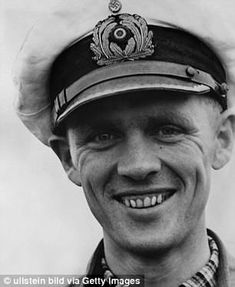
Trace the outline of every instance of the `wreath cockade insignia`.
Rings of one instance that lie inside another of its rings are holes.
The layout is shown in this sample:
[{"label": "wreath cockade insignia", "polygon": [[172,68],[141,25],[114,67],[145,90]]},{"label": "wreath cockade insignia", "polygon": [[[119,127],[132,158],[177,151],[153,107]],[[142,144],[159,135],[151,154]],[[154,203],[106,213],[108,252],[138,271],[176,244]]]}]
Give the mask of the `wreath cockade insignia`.
[{"label": "wreath cockade insignia", "polygon": [[140,58],[144,58],[150,56],[154,53],[154,45],[152,44],[153,32],[148,30],[147,23],[145,19],[138,15],[122,14],[117,15],[113,15],[104,20],[99,22],[96,26],[93,32],[93,36],[92,41],[93,41],[90,45],[90,49],[94,52],[95,56],[93,58],[100,66],[112,64],[129,60],[135,60]]}]

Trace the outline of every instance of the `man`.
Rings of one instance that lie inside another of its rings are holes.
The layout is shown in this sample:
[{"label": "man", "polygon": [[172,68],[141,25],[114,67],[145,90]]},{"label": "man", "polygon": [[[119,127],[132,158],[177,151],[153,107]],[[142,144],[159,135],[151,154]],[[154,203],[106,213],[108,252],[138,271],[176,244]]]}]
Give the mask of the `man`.
[{"label": "man", "polygon": [[[125,275],[141,275],[146,286],[235,286],[235,263],[227,254],[219,238],[211,231],[206,229],[205,209],[210,189],[210,169],[220,169],[229,161],[233,148],[235,118],[231,108],[231,96],[228,92],[229,84],[227,72],[232,79],[233,65],[227,66],[226,60],[234,60],[234,45],[224,45],[228,35],[234,40],[234,33],[217,35],[215,30],[227,28],[215,16],[198,3],[180,1],[148,1],[148,8],[143,1],[126,0],[105,2],[100,0],[79,2],[73,12],[62,11],[32,30],[22,49],[17,62],[16,82],[19,88],[18,113],[25,124],[44,144],[50,145],[58,156],[69,178],[78,186],[82,186],[90,208],[103,229],[104,238],[97,248],[88,268],[87,275],[105,279],[107,286],[110,278],[120,278]],[[219,26],[208,25],[210,16],[218,22]],[[193,21],[192,15],[200,16],[200,21]]]}]

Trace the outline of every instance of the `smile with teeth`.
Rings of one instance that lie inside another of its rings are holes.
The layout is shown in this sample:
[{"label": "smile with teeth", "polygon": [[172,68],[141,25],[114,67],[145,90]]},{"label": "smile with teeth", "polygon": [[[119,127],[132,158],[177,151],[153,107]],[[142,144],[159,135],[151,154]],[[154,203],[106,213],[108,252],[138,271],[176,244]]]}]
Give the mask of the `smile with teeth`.
[{"label": "smile with teeth", "polygon": [[127,207],[133,208],[137,209],[154,207],[154,206],[162,204],[165,201],[171,197],[174,193],[175,192],[170,192],[166,193],[161,193],[148,195],[130,196],[126,196],[121,199],[121,203],[122,203]]}]

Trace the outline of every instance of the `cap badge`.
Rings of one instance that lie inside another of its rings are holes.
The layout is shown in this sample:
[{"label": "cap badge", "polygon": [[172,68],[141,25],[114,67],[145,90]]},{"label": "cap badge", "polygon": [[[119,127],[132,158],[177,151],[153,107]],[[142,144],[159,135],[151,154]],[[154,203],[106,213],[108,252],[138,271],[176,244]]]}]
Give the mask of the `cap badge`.
[{"label": "cap badge", "polygon": [[115,63],[130,60],[135,60],[140,58],[144,58],[153,54],[154,52],[154,45],[152,44],[153,32],[148,30],[147,21],[139,15],[121,14],[110,16],[104,20],[99,22],[94,29],[93,34],[92,42],[89,48],[94,52],[95,56],[92,58],[101,66],[106,65],[110,65]]},{"label": "cap badge", "polygon": [[118,0],[110,0],[109,6],[109,10],[113,13],[117,13],[121,10],[122,6],[121,2]]}]

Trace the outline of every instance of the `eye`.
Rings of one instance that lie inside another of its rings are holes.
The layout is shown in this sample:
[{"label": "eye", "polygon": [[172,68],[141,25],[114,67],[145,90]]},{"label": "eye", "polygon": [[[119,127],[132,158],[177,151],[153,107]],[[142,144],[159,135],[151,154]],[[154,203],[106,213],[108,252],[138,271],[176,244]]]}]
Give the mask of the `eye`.
[{"label": "eye", "polygon": [[87,143],[89,144],[91,148],[98,149],[103,149],[111,147],[117,143],[120,139],[120,137],[121,137],[119,133],[115,131],[97,131],[91,135],[88,139]]},{"label": "eye", "polygon": [[178,127],[170,125],[162,127],[160,127],[158,132],[160,136],[167,137],[175,136],[179,135],[183,133],[182,129],[181,129]]},{"label": "eye", "polygon": [[97,134],[94,138],[94,141],[97,142],[105,142],[109,141],[114,140],[115,137],[114,134],[108,133],[99,133],[101,134]]},{"label": "eye", "polygon": [[174,125],[162,125],[164,126],[160,126],[155,129],[154,130],[153,136],[158,140],[165,142],[175,142],[181,139],[181,137],[184,133],[183,127],[182,129],[181,127]]}]

